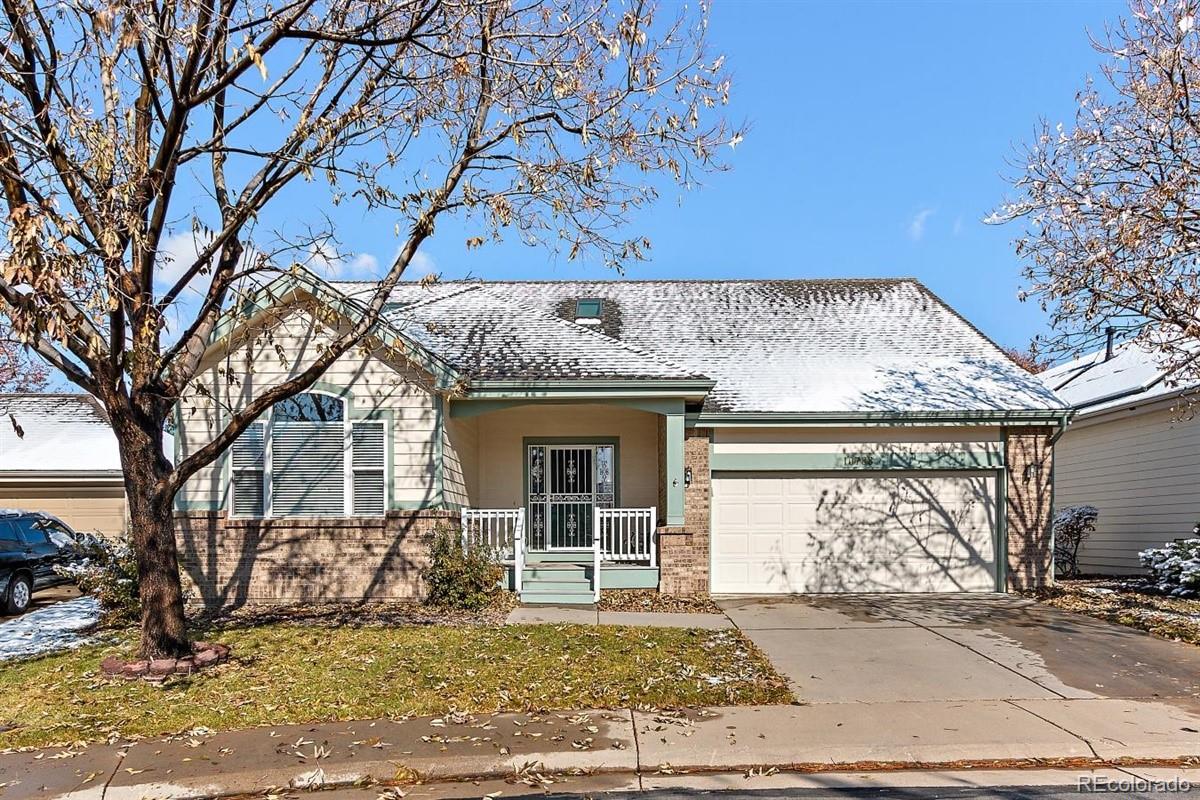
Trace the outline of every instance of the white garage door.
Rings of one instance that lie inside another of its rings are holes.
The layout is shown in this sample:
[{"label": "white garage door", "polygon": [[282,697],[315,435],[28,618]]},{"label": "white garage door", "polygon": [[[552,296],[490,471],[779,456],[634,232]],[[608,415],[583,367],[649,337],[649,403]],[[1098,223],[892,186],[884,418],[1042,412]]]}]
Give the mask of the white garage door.
[{"label": "white garage door", "polygon": [[713,593],[917,592],[994,591],[995,585],[996,478],[993,473],[897,472],[858,473],[718,472],[713,475],[712,544],[712,589]]}]

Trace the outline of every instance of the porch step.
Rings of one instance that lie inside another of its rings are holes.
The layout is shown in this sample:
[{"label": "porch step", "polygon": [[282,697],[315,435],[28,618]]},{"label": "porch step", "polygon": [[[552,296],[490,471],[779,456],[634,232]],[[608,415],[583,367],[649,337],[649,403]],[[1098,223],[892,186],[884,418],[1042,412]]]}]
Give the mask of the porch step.
[{"label": "porch step", "polygon": [[590,583],[592,569],[592,565],[556,563],[553,564],[526,565],[522,574],[523,582],[556,581],[573,581]]},{"label": "porch step", "polygon": [[592,559],[591,550],[583,551],[538,552],[534,551],[527,552],[525,558],[527,564],[546,563],[580,563],[585,562],[590,563]]},{"label": "porch step", "polygon": [[525,603],[576,604],[589,604],[595,601],[592,580],[592,566],[578,563],[554,562],[547,562],[525,567],[522,574],[521,601]]},{"label": "porch step", "polygon": [[527,604],[581,605],[589,605],[594,603],[594,595],[590,589],[584,592],[571,591],[569,592],[557,591],[531,590],[523,587],[521,594],[521,602]]}]

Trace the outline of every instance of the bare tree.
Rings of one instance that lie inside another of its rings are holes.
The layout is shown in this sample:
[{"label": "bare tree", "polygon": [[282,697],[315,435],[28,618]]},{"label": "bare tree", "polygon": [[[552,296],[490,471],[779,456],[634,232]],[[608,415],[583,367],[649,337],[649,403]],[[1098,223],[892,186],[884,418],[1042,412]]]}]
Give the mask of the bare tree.
[{"label": "bare tree", "polygon": [[1004,353],[1015,363],[1023,369],[1032,374],[1041,373],[1051,366],[1052,362],[1045,358],[1033,347],[1022,349],[1011,347],[1002,347]]},{"label": "bare tree", "polygon": [[[706,55],[707,7],[674,5],[665,19],[652,0],[617,3],[604,0],[180,0],[3,0],[0,49],[5,61],[0,99],[0,167],[6,247],[0,259],[0,299],[16,333],[71,381],[98,397],[108,411],[120,447],[143,605],[141,650],[145,656],[180,654],[189,648],[178,571],[171,500],[189,476],[214,459],[261,411],[311,385],[331,363],[370,333],[390,292],[443,215],[461,214],[479,227],[470,247],[515,230],[524,241],[598,259],[615,268],[642,257],[649,242],[626,229],[634,214],[665,186],[690,187],[704,170],[718,168],[718,146],[739,140],[715,109],[726,102],[729,84],[720,59]],[[235,411],[211,442],[173,466],[164,455],[161,434],[165,418],[195,375],[220,314],[267,275],[332,240],[320,209],[351,202],[395,225],[400,249],[364,303],[366,312],[303,370]],[[303,236],[265,228],[286,188],[306,182],[302,202],[289,204],[287,214],[311,226]],[[166,241],[181,232],[194,234],[197,253],[163,271]]]},{"label": "bare tree", "polygon": [[45,362],[15,338],[3,331],[3,326],[0,326],[0,391],[21,393],[43,391],[48,384],[50,372]]},{"label": "bare tree", "polygon": [[1053,333],[1039,343],[1041,352],[1057,356],[1074,355],[1101,344],[1112,319],[1139,328],[1135,338],[1155,355],[1178,383],[1200,378],[1200,365],[1194,360],[1196,336],[1200,335],[1200,139],[1200,31],[1196,26],[1197,0],[1175,0],[1153,4],[1134,0],[1129,16],[1092,43],[1103,59],[1100,82],[1088,81],[1079,94],[1073,126],[1041,124],[1036,141],[1024,150],[1012,182],[1018,195],[995,212],[991,221],[1019,221],[1026,228],[1015,243],[1017,254],[1024,259],[1029,292],[1051,315]]}]

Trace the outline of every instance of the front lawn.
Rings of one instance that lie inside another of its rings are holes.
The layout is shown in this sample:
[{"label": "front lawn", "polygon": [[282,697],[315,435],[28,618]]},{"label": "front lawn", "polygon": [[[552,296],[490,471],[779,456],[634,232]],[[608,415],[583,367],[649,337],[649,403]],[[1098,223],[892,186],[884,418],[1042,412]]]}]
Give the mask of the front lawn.
[{"label": "front lawn", "polygon": [[1060,580],[1056,586],[1035,594],[1039,600],[1055,607],[1084,614],[1147,631],[1165,638],[1200,645],[1200,600],[1170,597],[1141,591],[1135,583],[1118,579],[1101,579],[1097,580]]},{"label": "front lawn", "polygon": [[194,676],[177,678],[163,686],[101,677],[98,664],[106,654],[129,655],[132,639],[5,665],[0,671],[0,748],[156,736],[197,728],[230,729],[277,724],[434,714],[450,711],[478,712],[636,706],[679,706],[778,703],[792,701],[785,682],[761,654],[737,632],[634,627],[553,625],[518,626],[332,627],[273,622],[207,631],[205,636],[233,647],[231,662]]}]

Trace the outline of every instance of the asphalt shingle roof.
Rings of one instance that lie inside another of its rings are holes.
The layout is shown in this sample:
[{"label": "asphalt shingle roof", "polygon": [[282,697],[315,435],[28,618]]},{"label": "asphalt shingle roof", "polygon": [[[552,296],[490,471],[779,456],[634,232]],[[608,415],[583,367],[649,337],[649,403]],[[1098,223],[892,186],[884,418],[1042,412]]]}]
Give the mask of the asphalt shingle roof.
[{"label": "asphalt shingle roof", "polygon": [[454,365],[459,370],[478,380],[528,380],[596,378],[601,379],[703,379],[704,375],[672,363],[632,345],[528,306],[523,306],[475,286],[464,286],[462,291],[423,300],[402,301],[384,314],[394,328]]},{"label": "asphalt shingle roof", "polygon": [[[706,376],[716,382],[704,405],[711,412],[1059,411],[1066,406],[1039,381],[1016,365],[993,343],[914,279],[866,279],[862,280],[449,282],[428,288],[408,283],[396,291],[390,319],[415,339],[474,378],[679,378]],[[595,297],[604,301],[601,325],[587,327],[574,323],[575,300]],[[362,291],[362,285],[342,284],[343,291]]]},{"label": "asphalt shingle roof", "polygon": [[6,472],[120,472],[121,464],[116,439],[106,418],[93,398],[83,394],[0,394],[0,475]]},{"label": "asphalt shingle roof", "polygon": [[[1155,353],[1141,343],[1134,341],[1117,346],[1111,358],[1106,358],[1106,349],[1101,349],[1048,369],[1038,376],[1044,383],[1074,408],[1086,413],[1094,413],[1128,405],[1166,397],[1182,389],[1190,388],[1172,380]],[[1195,349],[1200,353],[1200,342]]]}]

